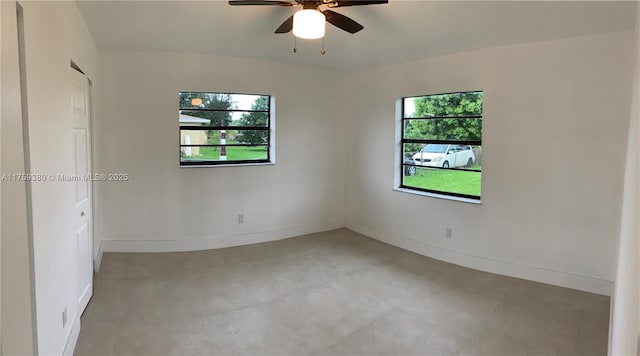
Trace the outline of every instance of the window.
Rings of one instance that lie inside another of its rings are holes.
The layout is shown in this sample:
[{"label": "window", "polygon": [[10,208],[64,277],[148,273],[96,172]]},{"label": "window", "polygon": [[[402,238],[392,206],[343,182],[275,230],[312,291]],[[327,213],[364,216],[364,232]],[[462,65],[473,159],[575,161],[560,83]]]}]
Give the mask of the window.
[{"label": "window", "polygon": [[481,177],[483,92],[475,91],[402,98],[401,141],[401,179],[400,188],[479,200],[481,195]]},{"label": "window", "polygon": [[268,163],[273,162],[271,97],[267,95],[194,92],[179,92],[180,166],[187,166],[236,165],[256,163]]}]

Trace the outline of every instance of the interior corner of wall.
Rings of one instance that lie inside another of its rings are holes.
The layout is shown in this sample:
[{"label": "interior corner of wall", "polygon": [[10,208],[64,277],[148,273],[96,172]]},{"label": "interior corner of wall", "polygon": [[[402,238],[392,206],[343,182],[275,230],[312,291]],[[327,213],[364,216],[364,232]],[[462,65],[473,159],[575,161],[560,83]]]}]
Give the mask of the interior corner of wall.
[{"label": "interior corner of wall", "polygon": [[104,252],[104,246],[103,241],[100,241],[98,248],[96,252],[96,256],[94,256],[94,271],[95,273],[99,272]]}]

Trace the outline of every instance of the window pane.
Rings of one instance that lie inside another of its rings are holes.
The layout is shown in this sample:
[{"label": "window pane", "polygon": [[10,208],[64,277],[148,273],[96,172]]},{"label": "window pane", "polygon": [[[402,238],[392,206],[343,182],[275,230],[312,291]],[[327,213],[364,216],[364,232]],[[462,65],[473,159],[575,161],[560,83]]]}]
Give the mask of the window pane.
[{"label": "window pane", "polygon": [[404,160],[402,164],[410,164],[425,167],[433,167],[467,169],[481,171],[481,146],[457,145],[428,143],[430,144],[420,144],[408,143],[403,145]]},{"label": "window pane", "polygon": [[268,111],[269,107],[269,96],[265,95],[234,94],[220,93],[182,92],[179,95],[180,109],[206,109],[229,110],[257,110]]},{"label": "window pane", "polygon": [[455,140],[480,141],[482,136],[482,119],[460,119],[404,120],[404,139],[410,139],[439,140]]},{"label": "window pane", "polygon": [[181,110],[179,113],[179,126],[229,126],[232,121],[232,116],[230,112],[226,112],[222,111],[221,112],[213,111],[191,111]]},{"label": "window pane", "polygon": [[[226,138],[225,144],[248,144],[257,145],[268,144],[269,130],[249,130],[227,129],[229,130],[224,130]],[[181,145],[202,145],[206,144],[215,145],[222,144],[221,140],[222,136],[222,130],[194,130],[182,129],[180,132],[180,136]]]},{"label": "window pane", "polygon": [[483,92],[464,92],[462,93],[455,93],[403,98],[404,118],[444,116],[457,116],[482,115]]},{"label": "window pane", "polygon": [[189,92],[181,92],[179,95],[179,108],[182,109],[198,108],[203,109],[210,109],[227,110],[232,109],[233,102],[230,94],[222,93],[211,93]]},{"label": "window pane", "polygon": [[416,167],[412,170],[407,165],[404,165],[403,184],[404,186],[447,193],[460,194],[474,196],[481,196],[481,173],[466,171]]},{"label": "window pane", "polygon": [[401,167],[402,186],[405,187],[453,195],[477,198],[481,197],[481,172],[482,150],[480,145],[471,145],[467,143],[481,143],[482,136],[483,92],[477,91],[420,96],[403,98],[402,143],[403,161]]},{"label": "window pane", "polygon": [[269,123],[269,112],[252,112],[248,111],[226,112],[199,111],[189,110],[181,110],[179,120],[180,126],[220,126],[222,125],[232,127],[244,127],[248,126],[261,127],[268,127]]},{"label": "window pane", "polygon": [[[196,145],[213,144],[214,138],[213,131],[191,130],[180,130],[180,145]],[[219,135],[217,140],[219,143]]]},{"label": "window pane", "polygon": [[[180,152],[181,162],[200,162],[204,161],[223,162],[221,159],[222,147],[196,147],[191,146],[187,147],[181,147]],[[230,147],[225,147],[226,155],[226,161],[253,160],[267,160],[268,156],[268,146],[250,146],[242,147],[232,146]]]},{"label": "window pane", "polygon": [[231,121],[228,126],[236,126],[240,127],[244,126],[265,127],[269,125],[269,112],[233,112],[231,115]]},{"label": "window pane", "polygon": [[239,110],[254,110],[269,111],[269,96],[261,95],[235,94],[231,94],[231,99],[233,104],[233,108]]},{"label": "window pane", "polygon": [[209,162],[213,164],[229,162],[231,164],[241,164],[247,161],[266,161],[270,160],[269,151],[271,135],[270,96],[258,94],[242,94],[207,92],[180,92],[178,100],[180,147],[181,164],[188,165],[189,163],[205,165]]}]

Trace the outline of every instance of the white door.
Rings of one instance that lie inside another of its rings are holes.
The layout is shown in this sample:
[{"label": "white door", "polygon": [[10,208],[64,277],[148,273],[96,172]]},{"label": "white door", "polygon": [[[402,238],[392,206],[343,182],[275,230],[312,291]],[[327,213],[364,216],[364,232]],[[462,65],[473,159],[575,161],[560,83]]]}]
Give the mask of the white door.
[{"label": "white door", "polygon": [[74,167],[76,176],[74,193],[75,211],[74,223],[77,248],[77,269],[78,287],[77,294],[79,313],[83,312],[92,295],[93,264],[92,223],[91,219],[92,195],[91,179],[87,179],[91,172],[91,155],[89,109],[89,85],[87,77],[70,67],[72,85],[71,98],[73,117],[74,163]]}]

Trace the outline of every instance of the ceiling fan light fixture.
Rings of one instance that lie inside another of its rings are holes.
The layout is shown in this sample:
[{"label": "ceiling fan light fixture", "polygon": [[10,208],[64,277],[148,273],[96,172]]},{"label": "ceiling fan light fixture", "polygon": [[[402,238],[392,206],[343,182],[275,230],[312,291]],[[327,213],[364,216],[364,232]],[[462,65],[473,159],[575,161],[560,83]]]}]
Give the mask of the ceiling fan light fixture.
[{"label": "ceiling fan light fixture", "polygon": [[293,33],[296,37],[306,39],[316,39],[324,37],[325,33],[325,23],[326,19],[324,14],[314,9],[302,9],[294,14],[293,19]]}]

